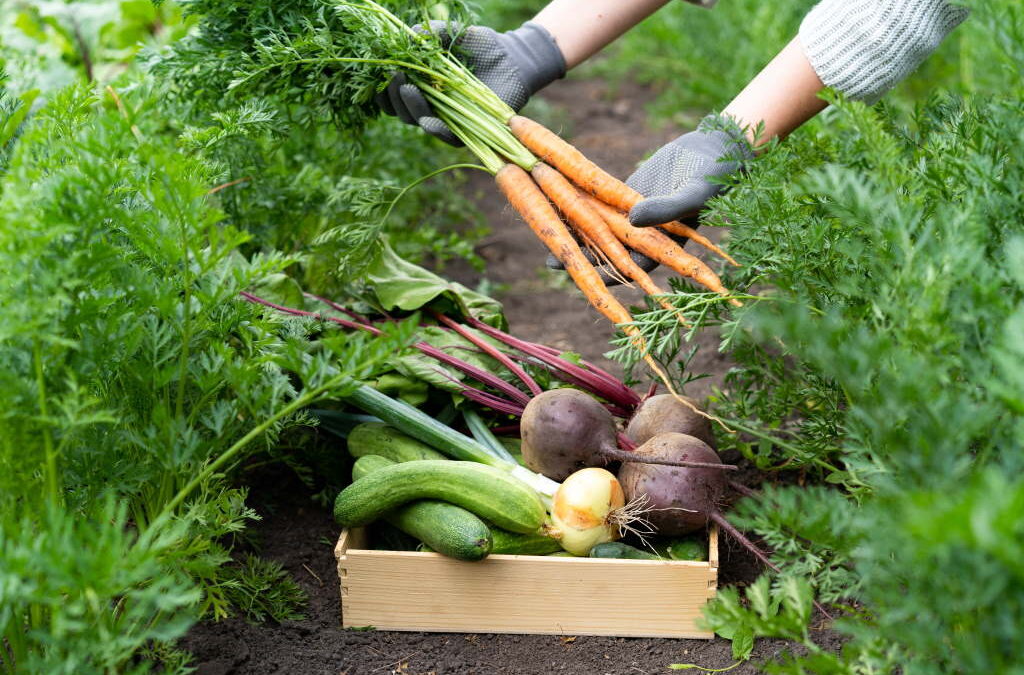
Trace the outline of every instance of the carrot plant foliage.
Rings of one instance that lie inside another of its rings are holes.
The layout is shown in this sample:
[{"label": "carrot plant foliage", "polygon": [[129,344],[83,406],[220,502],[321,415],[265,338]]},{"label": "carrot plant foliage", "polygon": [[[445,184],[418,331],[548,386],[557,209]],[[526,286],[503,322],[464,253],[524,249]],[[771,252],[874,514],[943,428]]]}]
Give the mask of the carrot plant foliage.
[{"label": "carrot plant foliage", "polygon": [[[1024,596],[1020,543],[1024,538],[1024,287],[1024,180],[1020,30],[1024,14],[1014,2],[975,7],[971,20],[987,28],[1004,51],[992,62],[1003,78],[1000,90],[960,99],[938,93],[911,112],[840,102],[820,122],[773,148],[713,208],[710,221],[731,226],[729,249],[745,266],[729,274],[731,287],[759,289],[743,308],[727,315],[712,307],[704,322],[721,324],[724,345],[736,361],[715,408],[741,432],[719,438],[769,472],[799,469],[813,486],[768,487],[759,497],[742,500],[730,519],[762,535],[786,573],[741,591],[725,590],[706,613],[707,624],[736,640],[737,656],[749,655],[753,635],[776,635],[802,641],[810,651],[767,666],[769,672],[914,673],[1016,672],[1021,663]],[[808,629],[813,595],[846,608],[836,626],[851,637],[840,655],[818,650]],[[703,297],[680,294],[680,305],[700,306]],[[650,331],[661,317],[649,314]]]},{"label": "carrot plant foliage", "polygon": [[[240,254],[250,235],[230,225],[208,195],[214,170],[202,159],[181,154],[173,136],[158,133],[160,122],[132,124],[125,116],[155,103],[144,87],[123,96],[124,113],[110,100],[82,87],[62,90],[25,122],[6,146],[0,182],[0,289],[0,546],[0,668],[6,671],[64,673],[144,670],[135,653],[174,641],[199,614],[221,617],[237,612],[236,605],[283,617],[296,612],[296,587],[280,583],[280,569],[255,561],[236,567],[229,557],[233,539],[256,514],[245,504],[246,491],[225,481],[225,474],[248,456],[270,447],[286,428],[306,422],[302,407],[344,392],[404,339],[325,341],[314,351],[301,327],[269,318],[236,296],[292,262],[282,254]],[[270,582],[283,591],[270,608],[251,599]],[[20,108],[8,100],[2,109],[9,120]]]}]

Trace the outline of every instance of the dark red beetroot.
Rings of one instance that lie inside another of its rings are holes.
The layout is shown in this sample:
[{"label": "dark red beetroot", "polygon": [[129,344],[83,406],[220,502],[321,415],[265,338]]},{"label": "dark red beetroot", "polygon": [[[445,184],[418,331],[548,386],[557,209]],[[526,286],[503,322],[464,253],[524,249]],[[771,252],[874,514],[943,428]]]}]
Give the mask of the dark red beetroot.
[{"label": "dark red beetroot", "polygon": [[[548,391],[533,398],[526,407],[521,418],[522,452],[524,461],[529,468],[559,482],[579,469],[604,466],[613,461],[632,462],[640,461],[671,465],[675,467],[694,466],[693,462],[684,462],[671,458],[665,459],[655,456],[640,458],[634,453],[620,450],[616,442],[617,432],[613,417],[605,407],[588,394],[579,390],[566,388]],[[735,466],[723,465],[715,454],[714,465],[706,464],[704,470],[721,474],[723,470],[735,470]]]},{"label": "dark red beetroot", "polygon": [[[660,394],[644,400],[630,421],[625,431],[626,435],[640,446],[661,433],[672,432],[684,434],[698,438],[713,449],[717,448],[709,419],[703,416],[671,394]],[[683,397],[696,408],[696,401],[688,397]]]},{"label": "dark red beetroot", "polygon": [[[717,511],[726,489],[725,473],[714,469],[654,465],[647,463],[624,464],[617,474],[628,502],[646,495],[649,512],[643,515],[660,534],[670,536],[682,535],[705,527],[712,513]],[[651,438],[634,452],[638,459],[721,464],[721,460],[713,449],[698,438],[669,431]]]}]

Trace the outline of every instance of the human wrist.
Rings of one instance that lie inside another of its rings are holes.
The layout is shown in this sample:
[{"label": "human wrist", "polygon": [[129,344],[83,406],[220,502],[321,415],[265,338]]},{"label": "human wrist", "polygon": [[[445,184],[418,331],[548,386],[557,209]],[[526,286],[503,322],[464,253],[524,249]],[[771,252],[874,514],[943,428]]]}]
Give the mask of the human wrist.
[{"label": "human wrist", "polygon": [[552,82],[565,76],[566,72],[566,61],[555,39],[547,29],[536,23],[528,21],[519,28],[499,35],[506,52],[517,68],[524,85],[532,95]]},{"label": "human wrist", "polygon": [[705,116],[698,125],[696,131],[706,139],[701,143],[708,154],[741,162],[753,158],[754,154],[748,134],[748,130],[738,120],[724,113],[712,113]]}]

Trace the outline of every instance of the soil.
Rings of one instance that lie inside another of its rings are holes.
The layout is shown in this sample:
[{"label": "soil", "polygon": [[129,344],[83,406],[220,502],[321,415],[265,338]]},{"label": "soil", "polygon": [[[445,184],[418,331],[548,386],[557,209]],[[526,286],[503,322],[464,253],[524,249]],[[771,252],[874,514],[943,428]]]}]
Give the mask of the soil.
[{"label": "soil", "polygon": [[[666,673],[671,663],[695,663],[709,669],[733,665],[730,643],[724,639],[704,640],[352,631],[340,629],[339,590],[332,548],[339,532],[328,511],[315,505],[298,481],[275,475],[263,477],[251,500],[264,519],[251,529],[261,556],[280,562],[310,596],[305,619],[280,623],[250,624],[241,619],[201,623],[191,630],[180,646],[192,652],[199,674],[300,673],[344,675],[379,674],[485,674],[534,675],[560,673],[580,675]],[[575,352],[614,372],[621,373],[619,366],[604,357],[613,333],[609,324],[587,305],[561,274],[544,269],[544,246],[511,214],[488,179],[472,177],[467,185],[492,225],[493,234],[481,242],[477,251],[487,262],[486,279],[502,302],[514,334]],[[613,93],[596,81],[569,79],[550,89],[543,112],[550,122],[552,112],[566,116],[559,130],[586,154],[616,175],[626,176],[637,161],[681,131],[649,129],[643,107],[654,93],[636,86],[618,86]],[[713,385],[720,385],[730,362],[717,351],[717,336],[710,332],[697,337],[699,349],[690,369],[711,375],[688,386],[688,395],[706,396]],[[743,585],[753,580],[761,572],[758,563],[723,537],[719,583]],[[758,672],[757,665],[793,646],[779,640],[758,640],[751,661],[729,671],[737,675]],[[445,268],[445,275],[474,287],[483,278],[470,268],[456,265]],[[815,642],[827,649],[838,650],[843,640],[836,632],[827,629],[814,631]],[[640,291],[621,287],[614,292],[622,301],[640,305]],[[652,276],[664,286],[666,274],[661,269]],[[709,231],[708,238],[719,239],[722,232]],[[754,471],[741,473],[756,483]]]}]

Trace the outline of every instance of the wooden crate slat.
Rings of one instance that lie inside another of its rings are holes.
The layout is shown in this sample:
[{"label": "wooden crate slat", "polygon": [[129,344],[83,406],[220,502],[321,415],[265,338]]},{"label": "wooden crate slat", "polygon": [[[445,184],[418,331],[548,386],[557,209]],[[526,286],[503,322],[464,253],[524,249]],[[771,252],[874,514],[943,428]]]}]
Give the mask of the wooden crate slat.
[{"label": "wooden crate slat", "polygon": [[343,626],[348,627],[372,626],[384,630],[605,635],[629,637],[675,637],[712,638],[712,634],[698,629],[695,624],[704,603],[715,594],[717,586],[717,530],[712,530],[709,540],[709,562],[653,561],[494,555],[480,562],[468,563],[429,553],[365,550],[354,547],[366,545],[364,531],[343,532],[336,548],[342,590]]}]

